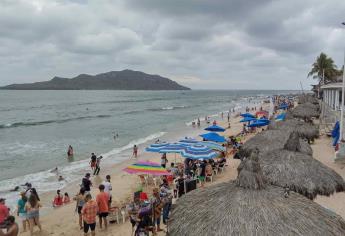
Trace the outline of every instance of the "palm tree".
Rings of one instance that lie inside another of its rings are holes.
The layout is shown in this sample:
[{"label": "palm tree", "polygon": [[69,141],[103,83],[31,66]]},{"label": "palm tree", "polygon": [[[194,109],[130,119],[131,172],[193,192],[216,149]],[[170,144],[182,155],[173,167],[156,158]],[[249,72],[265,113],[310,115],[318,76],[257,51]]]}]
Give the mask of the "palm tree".
[{"label": "palm tree", "polygon": [[308,77],[312,75],[314,79],[318,79],[319,81],[319,85],[320,85],[322,80],[323,74],[324,72],[324,83],[330,82],[335,79],[339,72],[337,71],[337,67],[334,63],[333,59],[329,57],[324,53],[323,52],[315,59],[317,60],[313,63],[311,71],[308,73]]}]

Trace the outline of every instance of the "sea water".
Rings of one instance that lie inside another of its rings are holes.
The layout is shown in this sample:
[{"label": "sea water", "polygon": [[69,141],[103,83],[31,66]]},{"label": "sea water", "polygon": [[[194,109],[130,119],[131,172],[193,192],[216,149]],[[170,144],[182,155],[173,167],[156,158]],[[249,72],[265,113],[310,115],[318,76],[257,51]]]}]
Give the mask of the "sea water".
[{"label": "sea water", "polygon": [[[13,203],[14,195],[19,193],[8,192],[12,188],[29,182],[41,192],[55,190],[81,177],[88,168],[91,152],[102,155],[108,163],[115,163],[120,162],[130,157],[130,151],[134,144],[139,145],[139,150],[143,152],[144,147],[158,139],[172,141],[187,135],[194,136],[201,132],[190,125],[199,117],[203,121],[205,116],[209,116],[213,119],[219,119],[219,112],[224,112],[224,117],[228,116],[227,111],[234,108],[238,110],[246,106],[250,100],[258,102],[273,94],[289,93],[291,91],[14,91],[0,90],[0,197],[6,197]],[[67,181],[57,182],[56,174],[49,171],[56,167],[60,168],[59,172]],[[68,160],[67,155],[68,145],[72,145],[74,149],[74,159]],[[113,139],[117,133],[118,137]]]}]

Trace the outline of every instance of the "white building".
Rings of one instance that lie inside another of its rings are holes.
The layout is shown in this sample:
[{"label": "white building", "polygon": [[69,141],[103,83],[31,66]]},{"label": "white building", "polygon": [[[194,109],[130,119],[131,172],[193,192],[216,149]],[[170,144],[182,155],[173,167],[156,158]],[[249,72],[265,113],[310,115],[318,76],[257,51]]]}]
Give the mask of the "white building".
[{"label": "white building", "polygon": [[332,110],[339,111],[340,109],[342,97],[342,82],[337,82],[335,83],[331,83],[321,86],[322,96],[323,102],[329,106]]}]

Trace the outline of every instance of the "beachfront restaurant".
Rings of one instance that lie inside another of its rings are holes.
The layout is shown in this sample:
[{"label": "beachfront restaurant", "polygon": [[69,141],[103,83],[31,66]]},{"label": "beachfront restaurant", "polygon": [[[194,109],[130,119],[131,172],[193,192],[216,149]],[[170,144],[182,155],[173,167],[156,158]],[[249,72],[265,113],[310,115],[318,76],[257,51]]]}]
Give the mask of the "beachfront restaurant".
[{"label": "beachfront restaurant", "polygon": [[330,108],[335,111],[339,111],[342,97],[342,82],[337,82],[335,83],[331,83],[321,86],[322,95],[322,99],[324,103],[328,105],[329,107]]}]

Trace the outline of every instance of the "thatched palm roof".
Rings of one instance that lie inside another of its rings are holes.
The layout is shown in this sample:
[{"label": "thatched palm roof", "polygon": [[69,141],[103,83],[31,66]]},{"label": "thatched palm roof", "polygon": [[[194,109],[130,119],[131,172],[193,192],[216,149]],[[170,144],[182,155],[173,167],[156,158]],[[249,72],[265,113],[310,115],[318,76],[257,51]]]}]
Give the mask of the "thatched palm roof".
[{"label": "thatched palm roof", "polygon": [[[249,156],[251,152],[257,148],[260,150],[260,155],[263,156],[270,151],[283,148],[290,135],[292,130],[275,129],[277,130],[268,130],[260,133],[256,135],[247,141],[245,143],[242,147],[240,153],[240,157]],[[309,144],[305,140],[300,139],[301,150],[300,151],[308,155],[312,155],[312,150]]]},{"label": "thatched palm roof", "polygon": [[345,183],[341,176],[331,169],[324,165],[320,162],[303,153],[295,152],[283,149],[284,150],[275,150],[271,152],[263,158],[260,161],[264,175],[268,182],[274,185],[283,187],[287,185],[291,190],[301,194],[313,200],[318,195],[324,195],[328,196],[336,192],[345,191]]},{"label": "thatched palm roof", "polygon": [[303,94],[305,95],[300,95],[298,98],[298,102],[299,104],[303,104],[308,102],[314,104],[319,104],[319,102],[317,98],[312,96],[313,95]]},{"label": "thatched palm roof", "polygon": [[319,110],[315,108],[310,106],[306,106],[303,104],[298,106],[292,110],[292,115],[297,118],[308,119],[312,118],[313,117],[319,117],[320,113],[320,111]]},{"label": "thatched palm roof", "polygon": [[259,134],[246,142],[242,149],[242,156],[248,156],[258,148],[260,151],[260,156],[259,160],[265,177],[271,184],[283,187],[287,185],[294,191],[299,193],[311,199],[315,198],[317,194],[330,196],[329,195],[335,192],[345,191],[345,183],[341,176],[334,171],[313,158],[308,151],[307,147],[311,148],[307,143],[299,138],[297,133],[293,132],[289,134],[284,130],[269,130]]},{"label": "thatched palm roof", "polygon": [[268,128],[272,130],[273,129],[282,129],[286,130],[290,132],[296,131],[299,135],[301,138],[305,138],[311,140],[319,137],[319,131],[318,126],[312,125],[312,124],[301,121],[294,119],[290,119],[285,121],[279,122],[271,122]]},{"label": "thatched palm roof", "polygon": [[260,170],[260,165],[252,158],[244,160],[240,168],[237,180],[212,186],[205,189],[198,189],[191,192],[182,197],[177,201],[177,205],[172,212],[168,235],[177,236],[206,236],[210,235],[214,236],[241,235],[272,235],[277,236],[284,235],[345,235],[345,222],[341,217],[335,214],[304,197],[296,193],[292,192],[286,195],[284,193],[284,189],[270,185],[265,185],[263,176]]}]

